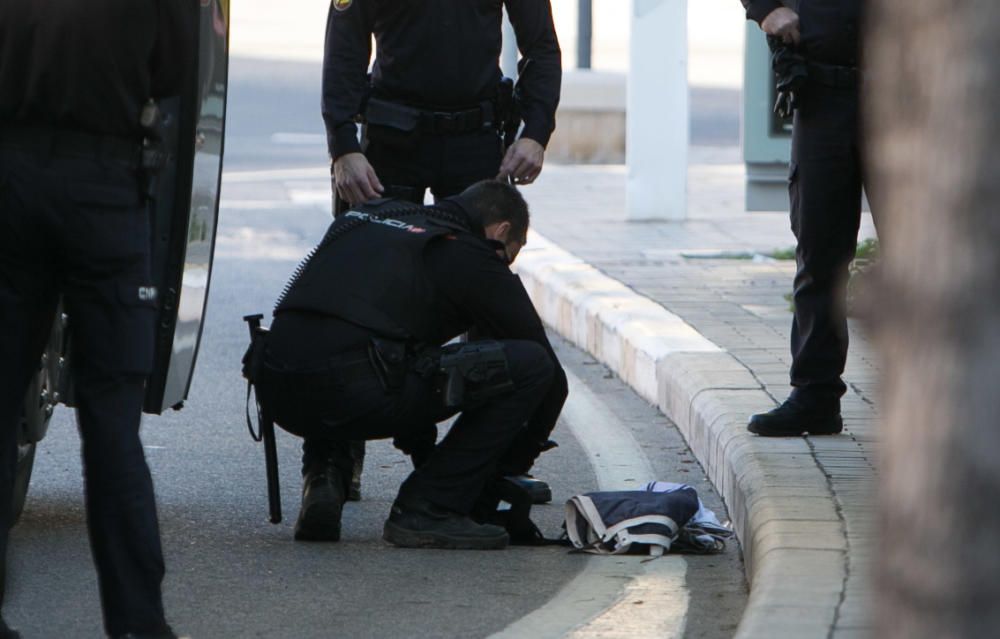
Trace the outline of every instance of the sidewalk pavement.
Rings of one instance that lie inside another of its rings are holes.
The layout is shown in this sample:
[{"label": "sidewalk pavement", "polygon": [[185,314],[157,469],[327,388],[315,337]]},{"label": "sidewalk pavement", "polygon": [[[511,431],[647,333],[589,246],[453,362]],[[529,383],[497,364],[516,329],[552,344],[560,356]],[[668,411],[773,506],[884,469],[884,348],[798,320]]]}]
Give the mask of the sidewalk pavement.
[{"label": "sidewalk pavement", "polygon": [[[689,219],[683,222],[627,222],[625,215],[625,167],[581,167],[547,166],[539,182],[523,191],[532,206],[534,233],[516,265],[544,320],[611,368],[676,423],[725,500],[741,544],[752,591],[736,637],[848,639],[872,634],[870,574],[874,533],[875,458],[879,444],[876,432],[876,366],[871,345],[857,325],[851,323],[851,347],[845,378],[850,389],[841,402],[846,430],[841,436],[770,439],[750,435],[745,428],[748,416],[779,404],[788,393],[790,310],[785,295],[791,291],[795,263],[752,256],[794,245],[786,213],[745,213],[743,203],[743,169],[737,148],[692,148],[689,176]],[[867,214],[861,236],[875,234]]]}]

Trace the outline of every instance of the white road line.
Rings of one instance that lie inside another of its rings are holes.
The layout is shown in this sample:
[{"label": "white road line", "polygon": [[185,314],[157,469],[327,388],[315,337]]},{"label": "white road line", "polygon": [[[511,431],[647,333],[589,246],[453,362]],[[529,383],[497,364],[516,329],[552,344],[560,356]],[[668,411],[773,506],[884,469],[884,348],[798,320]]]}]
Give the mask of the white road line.
[{"label": "white road line", "polygon": [[293,168],[229,171],[223,171],[223,184],[232,183],[256,183],[268,181],[276,181],[314,179],[330,179],[329,166],[310,166],[312,167]]},{"label": "white road line", "polygon": [[562,418],[586,452],[594,469],[600,490],[639,490],[648,482],[657,480],[648,459],[626,425],[574,375],[567,370],[569,385],[569,397],[562,414]]},{"label": "white road line", "polygon": [[[685,582],[687,562],[680,556],[668,556],[651,561],[642,556],[588,557],[586,568],[547,603],[494,635],[489,639],[546,639],[560,637],[641,639],[645,638],[670,639],[683,637],[689,600]],[[627,426],[573,374],[568,371],[569,397],[561,418],[587,453],[602,490],[637,489],[646,482],[656,479],[649,461]]]},{"label": "white road line", "polygon": [[273,144],[295,146],[327,146],[327,137],[325,134],[313,133],[298,133],[278,132],[272,134],[270,139]]}]

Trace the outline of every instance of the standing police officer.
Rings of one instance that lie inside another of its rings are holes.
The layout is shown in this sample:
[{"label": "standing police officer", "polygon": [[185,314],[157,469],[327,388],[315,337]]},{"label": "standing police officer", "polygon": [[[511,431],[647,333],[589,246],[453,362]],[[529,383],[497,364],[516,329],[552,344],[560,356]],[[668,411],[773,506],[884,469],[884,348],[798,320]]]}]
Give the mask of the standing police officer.
[{"label": "standing police officer", "polygon": [[[458,193],[475,182],[499,176],[520,184],[532,183],[543,169],[544,149],[554,129],[561,82],[561,54],[552,19],[550,0],[447,0],[431,2],[401,2],[390,0],[331,0],[327,29],[322,106],[332,163],[335,211],[382,196],[402,198],[422,205],[426,188],[439,200]],[[501,24],[505,6],[522,55],[516,100],[509,85],[503,85],[499,63],[502,41]],[[360,470],[365,448],[361,444],[354,446],[357,468],[350,498],[360,498]],[[544,483],[522,477],[542,502],[550,500],[550,492]],[[422,441],[397,442],[406,452],[423,445],[432,433],[417,437]],[[358,141],[356,121],[366,121],[365,147]],[[372,36],[376,44],[374,67],[368,76]],[[512,138],[521,117],[525,126],[515,143]],[[310,482],[309,469],[304,466],[305,490]]]},{"label": "standing police officer", "polygon": [[[148,98],[177,95],[194,46],[194,3],[177,0],[4,0],[0,5],[0,327],[0,532],[0,558],[4,558],[12,519],[11,498],[16,452],[16,427],[30,377],[38,366],[60,294],[69,317],[74,353],[71,361],[85,475],[87,519],[107,634],[117,637],[174,637],[164,618],[160,589],[164,569],[152,483],[138,434],[146,377],[150,371],[153,349],[155,306],[150,270],[150,226],[140,184],[140,111]],[[4,625],[0,635],[17,636]]]},{"label": "standing police officer", "polygon": [[790,376],[793,389],[785,403],[769,412],[751,416],[748,430],[764,436],[796,436],[806,432],[813,434],[836,434],[841,432],[840,398],[847,389],[841,378],[846,362],[848,343],[845,296],[848,267],[855,253],[860,220],[864,169],[862,161],[859,115],[859,91],[862,77],[859,66],[862,0],[799,0],[797,12],[774,0],[742,0],[749,18],[758,22],[763,31],[806,58],[806,79],[796,94],[789,182],[792,228],[797,239],[797,270],[794,286],[794,315],[791,339],[792,363]]},{"label": "standing police officer", "polygon": [[[554,129],[561,82],[561,53],[554,28],[549,0],[439,0],[431,2],[401,2],[390,0],[332,0],[328,21],[323,83],[323,105],[336,191],[343,200],[354,205],[387,194],[422,203],[424,190],[429,187],[438,199],[458,193],[476,181],[501,175],[523,184],[531,183],[542,170],[544,149]],[[502,99],[500,67],[502,9],[506,7],[522,57],[518,96],[525,129],[504,155],[500,135],[508,100]],[[367,148],[362,149],[357,138],[355,121],[361,116],[367,123]],[[373,35],[377,53],[370,79],[367,74]]]},{"label": "standing police officer", "polygon": [[[306,462],[325,466],[332,487],[318,493],[308,484],[295,534],[300,539],[339,540],[341,511],[353,467],[347,441],[411,435],[462,411],[441,442],[414,459],[416,468],[402,486],[385,527],[384,538],[398,546],[485,549],[507,545],[505,529],[469,518],[489,481],[526,472],[545,448],[567,395],[567,380],[522,283],[508,268],[527,239],[528,207],[513,185],[484,180],[430,208],[399,200],[378,200],[348,211],[334,222],[321,243],[297,272],[276,306],[275,317],[255,374],[258,396],[265,411],[286,430],[307,438],[306,456],[326,455]],[[472,326],[483,327],[493,340],[439,347]]]}]

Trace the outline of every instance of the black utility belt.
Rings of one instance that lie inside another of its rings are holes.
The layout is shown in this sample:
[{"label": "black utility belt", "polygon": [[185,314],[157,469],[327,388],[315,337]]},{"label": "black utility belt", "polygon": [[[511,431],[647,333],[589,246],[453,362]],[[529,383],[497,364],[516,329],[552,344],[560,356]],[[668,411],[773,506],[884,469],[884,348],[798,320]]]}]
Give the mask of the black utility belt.
[{"label": "black utility belt", "polygon": [[405,132],[416,132],[433,135],[460,135],[480,130],[497,128],[494,105],[492,101],[484,101],[474,108],[452,111],[425,110],[372,97],[368,99],[364,119],[367,124],[392,128]]},{"label": "black utility belt", "polygon": [[854,89],[860,87],[864,79],[864,74],[858,67],[834,65],[808,62],[807,67],[809,80],[830,87],[844,89]]},{"label": "black utility belt", "polygon": [[[372,337],[367,347],[341,353],[314,364],[287,367],[263,354],[264,367],[283,375],[309,377],[334,373],[342,378],[374,375],[387,393],[394,394],[403,388],[406,376],[411,372],[434,381],[444,406],[451,408],[470,408],[480,405],[494,397],[508,393],[514,389],[504,348],[500,342],[489,340],[452,344],[441,347],[415,348],[406,341]],[[244,364],[254,360],[249,351],[244,358]],[[254,380],[253,371],[247,379]]]},{"label": "black utility belt", "polygon": [[123,137],[99,135],[82,132],[35,126],[0,126],[0,148],[44,154],[50,157],[71,157],[106,160],[138,167],[141,159],[141,146],[138,141]]}]

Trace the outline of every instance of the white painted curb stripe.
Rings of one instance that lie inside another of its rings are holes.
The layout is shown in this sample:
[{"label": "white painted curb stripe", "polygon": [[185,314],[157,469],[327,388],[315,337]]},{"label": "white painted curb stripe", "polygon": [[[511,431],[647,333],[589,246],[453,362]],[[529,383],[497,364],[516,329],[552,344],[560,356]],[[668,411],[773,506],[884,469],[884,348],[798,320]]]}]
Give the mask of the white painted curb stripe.
[{"label": "white painted curb stripe", "polygon": [[[650,561],[648,556],[614,556],[590,556],[583,571],[543,606],[494,635],[490,639],[545,639],[561,637],[585,638],[670,639],[683,637],[689,598],[685,582],[687,563],[681,556],[666,556]],[[594,468],[599,487],[603,490],[638,489],[655,478],[649,461],[627,426],[602,403],[577,377],[567,371],[569,398],[561,418],[585,450]]]},{"label": "white painted curb stripe", "polygon": [[557,246],[532,230],[527,245],[518,258],[516,268],[541,318],[560,333],[607,365],[648,401],[656,404],[658,399],[656,366],[658,361],[673,353],[715,353],[723,350],[677,316]]}]

